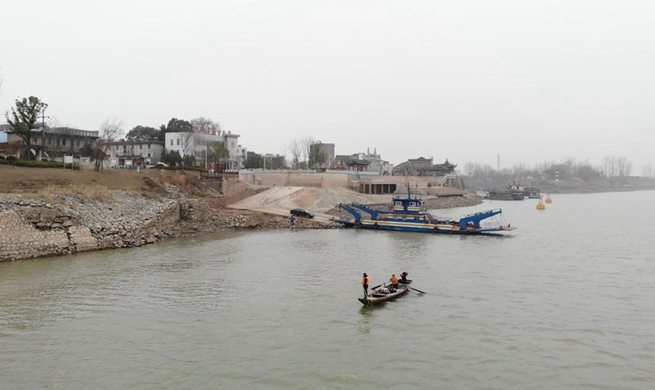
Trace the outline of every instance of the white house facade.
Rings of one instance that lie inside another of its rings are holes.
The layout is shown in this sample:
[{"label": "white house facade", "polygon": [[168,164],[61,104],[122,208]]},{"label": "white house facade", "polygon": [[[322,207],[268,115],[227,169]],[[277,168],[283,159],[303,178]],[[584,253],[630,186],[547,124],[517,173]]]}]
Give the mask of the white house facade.
[{"label": "white house facade", "polygon": [[155,164],[160,161],[164,146],[162,141],[150,140],[145,141],[137,140],[132,141],[128,140],[114,141],[116,142],[101,143],[100,148],[104,150],[107,155],[109,166],[113,168],[135,168],[139,167],[143,168]]},{"label": "white house facade", "polygon": [[228,132],[224,132],[220,135],[214,135],[198,133],[180,132],[165,133],[165,147],[167,152],[174,151],[178,152],[182,158],[188,155],[193,155],[199,165],[206,165],[208,157],[208,147],[214,143],[221,143],[228,151],[230,155],[229,160],[223,161],[226,169],[234,169],[236,170],[240,168],[239,159],[239,148],[238,141],[239,135]]}]

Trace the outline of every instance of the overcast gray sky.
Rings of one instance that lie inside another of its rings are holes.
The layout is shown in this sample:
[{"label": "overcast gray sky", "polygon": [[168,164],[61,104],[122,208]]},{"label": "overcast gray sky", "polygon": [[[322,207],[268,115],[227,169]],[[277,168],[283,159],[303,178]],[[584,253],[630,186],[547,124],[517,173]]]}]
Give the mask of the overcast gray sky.
[{"label": "overcast gray sky", "polygon": [[643,165],[655,165],[655,5],[654,1],[552,0],[407,1],[375,0],[312,0],[104,1],[78,0],[41,1],[2,1],[0,24],[0,113],[10,109],[17,97],[38,96],[50,105],[47,112],[62,124],[95,131],[109,117],[121,118],[127,131],[137,125],[159,126],[173,117],[188,119],[204,115],[220,122],[225,129],[241,135],[240,144],[255,152],[285,154],[291,141],[309,136],[326,143],[336,143],[336,154],[348,154],[375,149],[394,165],[420,156],[459,163],[477,162],[496,166],[498,154],[503,168],[520,163],[528,165],[572,157],[599,165],[604,156],[626,156],[634,165],[633,173],[640,173]]}]

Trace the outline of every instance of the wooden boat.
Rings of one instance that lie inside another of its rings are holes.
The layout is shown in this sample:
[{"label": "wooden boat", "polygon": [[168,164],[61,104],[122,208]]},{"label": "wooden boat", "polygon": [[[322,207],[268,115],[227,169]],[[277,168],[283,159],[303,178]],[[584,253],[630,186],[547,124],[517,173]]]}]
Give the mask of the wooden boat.
[{"label": "wooden boat", "polygon": [[367,298],[361,297],[357,299],[363,304],[367,306],[371,306],[380,304],[387,301],[394,299],[408,292],[412,283],[412,280],[406,278],[407,282],[404,283],[400,280],[398,284],[398,289],[395,290],[395,292],[388,292],[384,291],[391,289],[391,285],[384,285],[378,286],[369,292]]}]

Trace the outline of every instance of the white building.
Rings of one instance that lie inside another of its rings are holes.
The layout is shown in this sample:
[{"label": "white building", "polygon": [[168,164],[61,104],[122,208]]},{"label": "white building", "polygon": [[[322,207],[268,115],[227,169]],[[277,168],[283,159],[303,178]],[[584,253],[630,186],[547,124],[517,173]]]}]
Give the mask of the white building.
[{"label": "white building", "polygon": [[248,149],[239,145],[238,144],[237,151],[237,159],[239,167],[239,169],[243,169],[243,164],[244,162],[247,158]]},{"label": "white building", "polygon": [[229,152],[229,159],[222,161],[225,165],[226,169],[240,169],[238,139],[240,135],[229,132],[224,132],[220,135],[214,135],[198,133],[182,132],[165,133],[165,147],[167,152],[174,151],[178,152],[182,158],[188,155],[194,155],[198,165],[203,165],[207,163],[208,149],[210,145],[217,142],[222,144]]},{"label": "white building", "polygon": [[109,161],[110,167],[117,168],[128,168],[145,167],[150,165],[154,165],[159,162],[164,148],[163,142],[154,140],[119,140],[121,141],[107,142],[99,144],[101,149],[105,150]]},{"label": "white building", "polygon": [[373,153],[370,153],[370,148],[367,148],[367,153],[360,153],[356,154],[359,160],[365,160],[370,162],[365,171],[375,172],[381,175],[390,175],[394,166],[387,161],[381,159],[381,155],[377,153],[376,148],[375,147]]}]

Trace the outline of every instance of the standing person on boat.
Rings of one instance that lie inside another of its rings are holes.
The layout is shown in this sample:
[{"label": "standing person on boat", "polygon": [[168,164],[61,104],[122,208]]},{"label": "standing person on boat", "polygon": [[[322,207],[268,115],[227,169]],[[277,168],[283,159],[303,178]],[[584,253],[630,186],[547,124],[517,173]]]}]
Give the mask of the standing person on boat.
[{"label": "standing person on boat", "polygon": [[367,291],[371,281],[367,274],[365,273],[363,273],[362,281],[362,285],[364,290],[364,298],[366,298],[368,297],[368,293]]},{"label": "standing person on boat", "polygon": [[406,283],[408,282],[406,276],[407,278],[408,273],[404,271],[400,274],[402,283]]},{"label": "standing person on boat", "polygon": [[398,288],[398,279],[395,274],[392,274],[391,279],[390,277],[390,282],[393,288],[396,289]]}]

